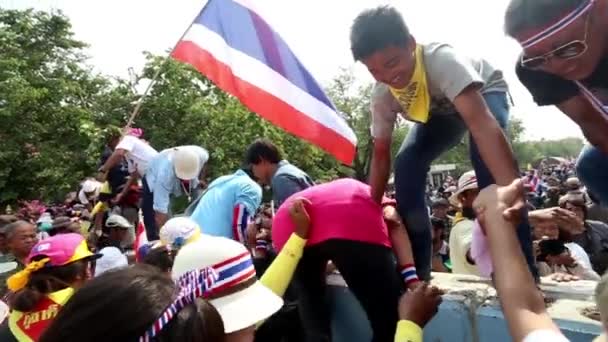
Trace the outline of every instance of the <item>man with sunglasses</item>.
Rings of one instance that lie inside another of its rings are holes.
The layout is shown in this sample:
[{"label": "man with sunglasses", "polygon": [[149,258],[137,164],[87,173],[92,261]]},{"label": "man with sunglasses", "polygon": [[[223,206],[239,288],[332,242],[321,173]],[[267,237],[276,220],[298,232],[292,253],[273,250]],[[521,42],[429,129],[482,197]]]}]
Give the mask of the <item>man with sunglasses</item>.
[{"label": "man with sunglasses", "polygon": [[524,49],[516,68],[518,77],[531,93],[537,105],[555,105],[580,126],[585,136],[591,145],[584,148],[577,162],[577,174],[586,186],[598,196],[602,204],[608,204],[608,113],[608,37],[606,33],[608,18],[608,0],[511,0],[505,19],[505,32],[517,40]]}]

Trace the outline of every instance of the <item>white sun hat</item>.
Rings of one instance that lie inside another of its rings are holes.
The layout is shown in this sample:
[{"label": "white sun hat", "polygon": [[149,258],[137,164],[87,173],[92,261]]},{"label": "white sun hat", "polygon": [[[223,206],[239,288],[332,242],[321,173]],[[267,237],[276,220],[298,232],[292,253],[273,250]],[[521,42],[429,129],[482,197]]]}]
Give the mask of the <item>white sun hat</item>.
[{"label": "white sun hat", "polygon": [[202,166],[200,164],[200,157],[195,150],[186,146],[182,146],[173,148],[171,159],[172,159],[176,176],[182,180],[189,180],[198,178]]},{"label": "white sun hat", "polygon": [[220,277],[211,288],[209,295],[206,299],[217,309],[221,316],[224,324],[225,333],[235,332],[252,326],[259,322],[264,320],[279,310],[283,304],[283,300],[258,281],[250,254],[242,244],[230,239],[202,234],[199,239],[182,247],[176,255],[171,275],[175,279],[188,272],[194,270],[212,267]]},{"label": "white sun hat", "polygon": [[477,179],[474,171],[468,171],[461,176],[458,181],[458,187],[456,191],[450,196],[449,200],[452,205],[456,206],[460,205],[459,195],[465,191],[474,189],[478,189]]}]

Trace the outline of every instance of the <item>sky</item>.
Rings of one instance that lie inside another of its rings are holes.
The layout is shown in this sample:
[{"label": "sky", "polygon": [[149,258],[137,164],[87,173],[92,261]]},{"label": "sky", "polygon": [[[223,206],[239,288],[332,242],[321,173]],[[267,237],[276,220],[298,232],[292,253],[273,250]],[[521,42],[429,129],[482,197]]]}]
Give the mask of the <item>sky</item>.
[{"label": "sky", "polygon": [[[360,82],[372,82],[372,78],[363,66],[354,62],[350,53],[349,30],[353,20],[362,9],[389,3],[401,11],[408,26],[418,42],[447,42],[468,56],[484,58],[504,72],[515,104],[512,110],[512,115],[522,120],[526,129],[525,138],[529,140],[582,137],[580,129],[564,115],[553,107],[537,107],[526,89],[520,84],[514,72],[514,67],[519,51],[519,46],[502,32],[504,10],[510,0],[435,0],[413,1],[396,0],[392,1],[370,0],[254,0],[259,11],[290,46],[313,75],[322,84],[327,84],[344,68],[352,70]],[[60,9],[71,21],[76,38],[90,44],[86,52],[90,57],[90,63],[96,71],[111,76],[128,77],[130,68],[137,72],[141,71],[145,62],[142,52],[147,51],[158,54],[165,54],[177,41],[206,1],[201,0],[0,0],[0,7],[14,9],[33,8],[46,11]]]}]

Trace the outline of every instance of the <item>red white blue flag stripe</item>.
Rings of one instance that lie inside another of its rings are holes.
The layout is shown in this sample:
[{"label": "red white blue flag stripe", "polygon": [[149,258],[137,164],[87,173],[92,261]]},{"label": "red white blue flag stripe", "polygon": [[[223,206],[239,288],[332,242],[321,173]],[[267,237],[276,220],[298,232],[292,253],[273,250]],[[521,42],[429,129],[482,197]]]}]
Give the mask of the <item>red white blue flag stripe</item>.
[{"label": "red white blue flag stripe", "polygon": [[252,0],[209,0],[207,4],[171,54],[174,58],[191,65],[225,91],[235,96],[252,111],[281,128],[322,148],[344,163],[351,164],[355,154],[356,136],[316,81],[281,37],[256,10]]},{"label": "red white blue flag stripe", "polygon": [[237,285],[256,276],[256,272],[252,261],[249,252],[244,252],[244,253],[212,266],[219,276],[211,288],[211,292],[215,293]]}]

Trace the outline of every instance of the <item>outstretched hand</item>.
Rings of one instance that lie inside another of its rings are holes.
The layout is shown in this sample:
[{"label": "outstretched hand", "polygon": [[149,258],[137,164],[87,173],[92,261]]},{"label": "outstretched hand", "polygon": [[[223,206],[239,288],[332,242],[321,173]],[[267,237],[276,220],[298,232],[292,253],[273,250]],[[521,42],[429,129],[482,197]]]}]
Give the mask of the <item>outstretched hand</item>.
[{"label": "outstretched hand", "polygon": [[311,203],[308,199],[304,198],[297,198],[293,203],[292,201],[289,211],[290,216],[295,225],[295,233],[299,236],[304,239],[308,239],[310,227],[310,216],[306,208],[306,205],[311,205]]},{"label": "outstretched hand", "polygon": [[505,220],[514,223],[518,223],[520,219],[522,209],[525,207],[523,183],[521,179],[515,179],[512,183],[506,186],[498,186],[494,184],[483,189],[479,194],[474,203],[475,210],[479,219],[483,221],[485,212],[489,208],[496,208],[502,211],[502,214]]},{"label": "outstretched hand", "polygon": [[438,308],[442,301],[443,291],[436,287],[423,282],[412,290],[406,292],[401,298],[398,307],[400,320],[409,320],[416,324],[422,328],[433,318],[438,311]]},{"label": "outstretched hand", "polygon": [[566,209],[558,207],[553,207],[544,209],[536,210],[529,212],[529,217],[531,225],[536,225],[550,223],[557,225],[561,228],[566,230],[575,235],[582,233],[584,230],[584,222],[574,213]]}]

